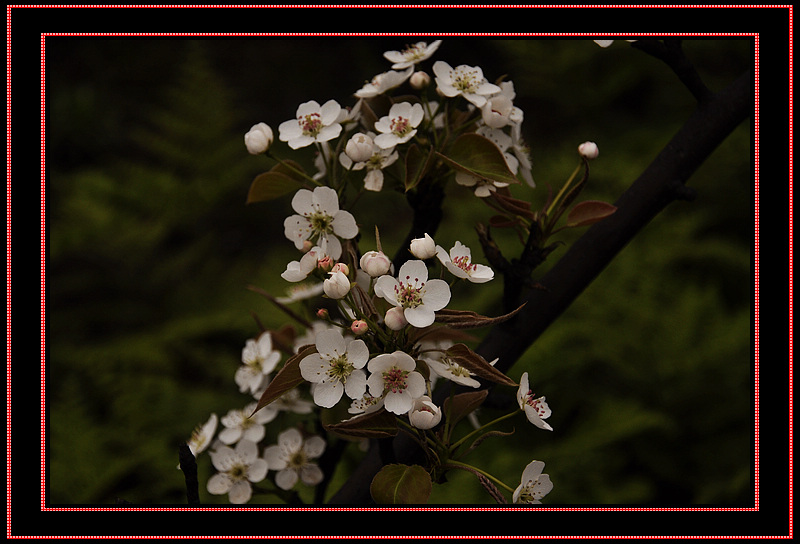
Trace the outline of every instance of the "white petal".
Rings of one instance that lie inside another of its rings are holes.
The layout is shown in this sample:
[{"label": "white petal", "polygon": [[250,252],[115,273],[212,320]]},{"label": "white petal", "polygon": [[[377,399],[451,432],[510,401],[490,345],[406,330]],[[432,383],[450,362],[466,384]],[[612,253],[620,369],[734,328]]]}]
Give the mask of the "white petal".
[{"label": "white petal", "polygon": [[411,396],[404,392],[405,393],[390,393],[386,395],[384,403],[386,410],[397,415],[402,415],[407,413],[412,407],[412,401]]},{"label": "white petal", "polygon": [[450,288],[446,281],[438,279],[434,279],[426,282],[423,294],[423,305],[431,311],[437,311],[442,309],[449,303],[451,296]]},{"label": "white petal", "polygon": [[276,445],[267,447],[264,451],[263,456],[270,470],[278,471],[284,469],[286,466],[286,462],[282,455],[281,448]]},{"label": "white petal", "polygon": [[405,281],[408,277],[411,281],[418,280],[424,283],[428,278],[428,269],[424,262],[420,260],[408,260],[401,267],[397,277],[401,281]]},{"label": "white petal", "polygon": [[300,361],[299,366],[301,372],[301,376],[307,381],[313,383],[318,383],[323,380],[330,365],[329,361],[321,356],[317,353],[305,357]]},{"label": "white petal", "polygon": [[344,210],[339,210],[334,216],[332,223],[334,233],[341,238],[348,239],[354,238],[358,233],[358,226],[355,219],[351,213]]},{"label": "white petal", "polygon": [[366,364],[369,358],[369,349],[363,340],[356,339],[349,342],[347,346],[347,353],[348,361],[357,369],[363,368]]},{"label": "white petal", "polygon": [[397,306],[401,305],[399,304],[395,291],[399,286],[398,282],[393,276],[385,275],[378,278],[374,286],[374,290],[376,295]]},{"label": "white petal", "polygon": [[312,436],[307,439],[304,445],[304,450],[308,458],[316,458],[322,455],[324,451],[326,446],[326,442],[322,437],[318,436]]},{"label": "white petal", "polygon": [[366,391],[367,385],[367,381],[366,374],[360,370],[355,370],[349,376],[345,384],[345,391],[349,398],[354,399],[360,399]]},{"label": "white petal", "polygon": [[288,490],[292,488],[296,483],[298,479],[298,474],[293,470],[289,469],[286,469],[279,471],[275,478],[275,482],[281,489]]},{"label": "white petal", "polygon": [[338,380],[336,381],[324,382],[318,383],[314,389],[313,396],[315,404],[324,408],[331,408],[340,400],[344,392],[344,388]]},{"label": "white petal", "polygon": [[256,459],[249,467],[247,475],[248,481],[256,483],[262,481],[266,476],[268,472],[268,463],[263,459]]},{"label": "white petal", "polygon": [[243,504],[248,502],[252,495],[252,489],[250,483],[245,480],[239,480],[233,484],[229,492],[229,499],[232,504]]},{"label": "white petal", "polygon": [[324,478],[323,472],[321,470],[317,465],[313,464],[308,464],[301,467],[301,473],[300,477],[303,483],[307,485],[313,486],[319,484]]},{"label": "white petal", "polygon": [[207,491],[212,494],[217,495],[225,494],[231,489],[233,482],[227,474],[223,473],[216,473],[207,481]]},{"label": "white petal", "polygon": [[329,187],[317,187],[312,194],[312,203],[318,205],[321,211],[331,216],[333,216],[339,209],[339,205],[338,196],[335,190]]},{"label": "white petal", "polygon": [[244,463],[249,464],[253,462],[258,456],[258,449],[256,443],[258,441],[242,440],[236,445],[235,452]]}]

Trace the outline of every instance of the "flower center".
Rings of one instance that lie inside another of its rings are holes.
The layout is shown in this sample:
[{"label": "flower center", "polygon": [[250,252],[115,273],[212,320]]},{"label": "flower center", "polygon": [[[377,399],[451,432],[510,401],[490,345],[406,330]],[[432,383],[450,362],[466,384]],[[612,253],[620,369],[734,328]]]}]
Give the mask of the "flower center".
[{"label": "flower center", "polygon": [[474,93],[476,90],[479,83],[476,70],[455,70],[453,81],[453,86],[460,91],[466,93]]},{"label": "flower center", "polygon": [[399,393],[403,392],[406,388],[406,378],[410,372],[393,367],[382,374],[385,386],[384,388],[384,392]]},{"label": "flower center", "polygon": [[426,49],[415,44],[408,47],[402,51],[402,55],[407,61],[411,61],[423,58]]},{"label": "flower center", "polygon": [[306,463],[306,458],[305,454],[302,449],[300,449],[290,455],[287,461],[288,468],[299,468],[303,467]]},{"label": "flower center", "polygon": [[455,376],[466,377],[470,377],[470,372],[461,366],[454,362],[449,359],[445,359],[444,361],[448,368],[448,371]]},{"label": "flower center", "polygon": [[346,354],[330,360],[330,365],[327,371],[327,375],[333,379],[344,383],[349,375],[353,372],[354,368],[353,364],[349,362]]},{"label": "flower center", "polygon": [[322,122],[319,113],[312,113],[297,119],[302,129],[305,136],[309,136],[316,137],[322,129]]},{"label": "flower center", "polygon": [[390,124],[390,128],[393,134],[399,137],[405,136],[407,134],[412,130],[409,120],[401,116],[392,119]]},{"label": "flower center", "polygon": [[406,276],[406,283],[400,282],[395,288],[396,298],[403,308],[415,308],[423,304],[422,296],[424,291],[424,281],[417,286],[418,278],[414,278],[414,284],[410,280],[410,276]]},{"label": "flower center", "polygon": [[227,473],[229,477],[235,480],[241,480],[246,478],[247,474],[247,468],[244,464],[238,463],[233,465]]},{"label": "flower center", "polygon": [[477,265],[470,263],[470,257],[465,255],[459,256],[451,260],[457,266],[464,271],[469,274],[477,269]]},{"label": "flower center", "polygon": [[535,409],[537,413],[540,417],[543,417],[546,411],[544,405],[540,399],[541,398],[535,398],[531,389],[528,393],[526,399],[526,403]]},{"label": "flower center", "polygon": [[332,226],[333,218],[325,213],[319,211],[315,211],[307,216],[313,231],[317,233],[330,233],[333,231]]}]

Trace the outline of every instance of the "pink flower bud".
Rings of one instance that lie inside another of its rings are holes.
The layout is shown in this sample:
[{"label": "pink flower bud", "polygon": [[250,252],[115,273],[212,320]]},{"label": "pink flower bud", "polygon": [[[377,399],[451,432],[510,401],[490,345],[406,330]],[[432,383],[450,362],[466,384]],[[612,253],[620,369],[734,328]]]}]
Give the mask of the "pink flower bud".
[{"label": "pink flower bud", "polygon": [[426,396],[415,399],[411,409],[408,414],[411,425],[419,429],[430,429],[437,425],[440,421],[442,416],[441,410],[433,403],[430,397]]},{"label": "pink flower bud", "polygon": [[329,272],[333,269],[334,265],[334,261],[330,256],[325,256],[317,260],[317,267],[325,272]]},{"label": "pink flower bud", "polygon": [[331,272],[340,272],[344,274],[345,276],[349,275],[349,268],[346,264],[342,263],[337,263],[331,268]]},{"label": "pink flower bud", "polygon": [[325,308],[319,308],[316,312],[316,316],[321,319],[328,319],[329,315],[329,311]]},{"label": "pink flower bud", "polygon": [[368,331],[368,324],[363,320],[356,320],[351,323],[350,329],[356,336],[361,335]]},{"label": "pink flower bud", "polygon": [[403,307],[392,307],[385,314],[384,322],[389,329],[396,331],[403,329],[408,323],[405,317]]},{"label": "pink flower bud", "polygon": [[597,145],[594,142],[588,141],[583,143],[578,146],[578,150],[580,154],[587,159],[593,159],[597,158],[599,154],[599,150]]},{"label": "pink flower bud", "polygon": [[387,274],[391,267],[391,261],[383,252],[377,251],[370,251],[361,256],[360,263],[360,267],[372,277],[378,277]]}]

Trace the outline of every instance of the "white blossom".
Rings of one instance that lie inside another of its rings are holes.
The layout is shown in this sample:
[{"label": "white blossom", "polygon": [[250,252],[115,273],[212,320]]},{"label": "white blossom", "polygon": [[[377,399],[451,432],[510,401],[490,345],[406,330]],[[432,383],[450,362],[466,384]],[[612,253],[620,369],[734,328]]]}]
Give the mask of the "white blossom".
[{"label": "white blossom", "polygon": [[396,71],[389,71],[376,75],[369,81],[365,83],[363,87],[354,93],[356,97],[363,98],[371,98],[382,94],[389,90],[397,87],[407,80],[413,73],[413,67],[410,67],[402,72]]},{"label": "white blossom", "polygon": [[473,263],[471,260],[471,252],[470,248],[457,241],[448,253],[442,246],[436,246],[437,256],[447,270],[457,277],[475,283],[484,283],[493,279],[494,273],[490,267],[480,264]]},{"label": "white blossom", "polygon": [[276,471],[275,482],[281,489],[288,490],[293,488],[299,479],[305,484],[311,486],[317,485],[322,481],[324,476],[318,465],[311,461],[321,456],[326,446],[325,440],[319,436],[304,438],[298,429],[292,428],[278,434],[278,443],[265,449],[264,457],[271,470]]},{"label": "white blossom", "polygon": [[436,245],[434,239],[428,234],[426,232],[422,238],[416,238],[411,240],[409,249],[410,253],[419,259],[424,260],[432,257],[437,254]]},{"label": "white blossom", "polygon": [[424,111],[422,107],[419,103],[412,104],[408,102],[403,102],[392,105],[388,115],[383,117],[375,123],[375,130],[381,133],[373,141],[382,149],[388,149],[408,141],[416,134],[418,126],[424,118]]},{"label": "white blossom", "polygon": [[272,348],[272,339],[269,332],[264,332],[255,339],[247,339],[241,354],[241,364],[237,370],[234,377],[235,382],[239,387],[240,392],[253,392],[259,389],[266,378],[276,367],[282,355]]},{"label": "white blossom", "polygon": [[318,405],[325,408],[333,407],[345,393],[352,399],[360,398],[366,390],[366,375],[363,369],[369,358],[369,350],[364,342],[358,339],[347,341],[338,330],[332,329],[317,333],[315,342],[317,353],[310,354],[301,360],[299,364],[302,378],[316,385],[313,390],[314,401]]},{"label": "white blossom", "polygon": [[243,504],[249,501],[252,495],[252,483],[260,482],[266,477],[268,470],[267,460],[259,457],[256,443],[248,440],[241,440],[234,449],[227,446],[220,446],[210,454],[213,466],[218,472],[210,478],[207,484],[208,492],[215,495],[222,495],[227,493],[231,504]]},{"label": "white blossom", "polygon": [[441,421],[442,413],[440,408],[434,404],[430,397],[425,395],[414,400],[411,410],[408,412],[409,422],[416,428],[424,430],[433,428]]},{"label": "white blossom", "polygon": [[520,485],[514,490],[512,497],[513,504],[541,504],[541,499],[553,489],[553,485],[548,474],[542,474],[545,464],[543,461],[534,460],[526,466],[523,472]]},{"label": "white blossom", "polygon": [[254,402],[249,404],[242,409],[230,409],[227,414],[221,418],[221,422],[224,427],[218,434],[218,438],[223,444],[230,445],[242,440],[247,440],[258,443],[265,435],[265,424],[271,422],[277,415],[277,410],[271,406],[267,406],[255,412],[258,403]]},{"label": "white blossom", "polygon": [[342,107],[334,100],[330,100],[321,106],[318,102],[312,100],[304,103],[299,106],[296,113],[296,118],[279,124],[280,141],[286,141],[292,149],[298,149],[316,142],[325,142],[337,137],[341,134],[342,126],[338,121]]},{"label": "white blossom", "polygon": [[429,326],[435,321],[435,312],[442,309],[449,303],[451,295],[449,285],[444,280],[436,279],[428,280],[428,269],[422,260],[410,260],[402,265],[397,278],[387,275],[378,278],[374,288],[375,294],[383,298],[395,306],[402,307],[404,316],[408,322],[415,327],[422,328]]},{"label": "white blossom", "polygon": [[368,368],[370,375],[367,381],[369,392],[373,397],[383,397],[386,410],[397,415],[402,415],[407,413],[411,410],[414,400],[425,394],[426,390],[425,379],[416,369],[416,362],[411,356],[401,351],[380,354],[369,361]]},{"label": "white blossom", "polygon": [[587,159],[596,159],[599,155],[599,151],[598,147],[595,142],[587,141],[582,143],[578,146],[578,150],[579,154]]},{"label": "white blossom", "polygon": [[553,431],[552,427],[543,420],[547,418],[552,414],[544,396],[536,398],[529,386],[528,372],[524,372],[521,377],[520,384],[517,395],[517,399],[520,407],[525,413],[528,420],[537,427],[546,430]]},{"label": "white blossom", "polygon": [[473,67],[466,65],[460,65],[454,68],[444,61],[438,61],[432,65],[438,90],[446,97],[462,96],[476,107],[480,108],[487,102],[487,96],[501,92],[500,87],[490,83],[486,80],[480,67]]},{"label": "white blossom", "polygon": [[367,273],[370,277],[379,277],[388,273],[392,266],[391,260],[381,251],[367,251],[362,256],[359,263],[362,270]]},{"label": "white blossom", "polygon": [[346,169],[355,171],[366,170],[364,182],[364,186],[366,190],[377,192],[383,188],[384,178],[383,170],[393,164],[399,157],[398,152],[392,147],[385,149],[380,148],[374,141],[374,133],[370,132],[365,136],[370,138],[371,146],[371,150],[370,155],[366,156],[364,160],[357,161],[352,155],[345,152],[340,154],[339,161]]},{"label": "white blossom", "polygon": [[413,68],[413,66],[429,58],[438,48],[441,44],[443,40],[436,40],[429,45],[425,42],[421,41],[409,46],[405,49],[401,51],[387,51],[382,55],[388,60],[394,63],[392,66],[393,69],[401,69],[409,67]]},{"label": "white blossom", "polygon": [[317,246],[333,259],[337,259],[341,256],[342,248],[339,238],[350,239],[355,237],[358,233],[358,227],[352,214],[339,208],[338,195],[334,189],[322,186],[315,188],[313,192],[306,189],[299,189],[292,199],[292,207],[296,213],[284,220],[284,232],[286,237],[294,242],[296,249],[303,249],[306,240],[316,241]]}]

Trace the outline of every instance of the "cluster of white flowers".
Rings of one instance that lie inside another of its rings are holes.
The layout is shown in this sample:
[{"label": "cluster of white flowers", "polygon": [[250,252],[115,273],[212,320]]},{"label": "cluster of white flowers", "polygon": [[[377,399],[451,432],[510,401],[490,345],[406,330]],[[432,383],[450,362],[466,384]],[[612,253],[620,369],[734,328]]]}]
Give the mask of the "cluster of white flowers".
[{"label": "cluster of white flowers", "polygon": [[[307,429],[320,429],[311,418],[320,410],[333,410],[346,398],[348,424],[383,409],[413,432],[425,433],[437,428],[448,415],[432,398],[439,379],[473,391],[481,387],[480,378],[465,360],[455,355],[452,336],[435,334],[449,328],[436,320],[451,302],[451,289],[456,283],[485,284],[494,278],[492,267],[474,262],[470,248],[457,239],[447,250],[426,233],[406,247],[414,258],[395,266],[382,249],[376,225],[376,247],[359,247],[361,228],[347,203],[349,190],[376,192],[386,188],[386,169],[407,163],[402,158],[410,146],[433,146],[454,129],[447,124],[457,104],[465,108],[457,126],[494,144],[510,173],[534,188],[528,149],[522,138],[523,111],[514,105],[515,93],[512,81],[489,82],[480,67],[434,62],[432,77],[418,67],[440,48],[441,39],[429,44],[420,41],[404,50],[383,53],[392,69],[377,75],[355,92],[356,105],[346,109],[334,100],[302,102],[293,117],[278,126],[278,139],[293,150],[315,145],[314,173],[307,174],[295,163],[278,162],[305,184],[291,198],[292,213],[284,220],[284,235],[300,253],[287,264],[280,277],[293,285],[289,296],[275,300],[284,306],[299,302],[314,318],[297,320],[301,330],[292,327],[291,347],[283,334],[278,341],[271,330],[246,341],[233,381],[250,400],[219,419],[216,414],[192,436],[189,445],[195,456],[208,448],[215,473],[206,484],[209,494],[227,494],[232,504],[250,502],[256,484],[267,481],[284,491],[293,489],[298,482],[314,487],[326,478],[316,461],[326,451],[326,438]],[[514,502],[535,503],[553,486],[536,460],[524,471],[522,484],[513,494]],[[543,396],[533,399],[525,372],[518,387],[519,409],[536,428],[553,430],[544,420],[551,414]],[[481,198],[510,185],[455,169],[448,176]],[[256,123],[244,137],[248,153],[270,155],[275,135],[266,123]],[[392,92],[404,84],[419,92],[421,97],[391,99]],[[286,391],[287,378],[272,381],[276,374],[288,368],[302,379]],[[381,115],[369,101],[384,96],[391,100]],[[296,413],[298,422],[287,428],[282,413]],[[471,351],[469,356],[492,371],[496,360],[488,364]],[[320,307],[307,304],[320,298]]]}]

